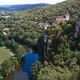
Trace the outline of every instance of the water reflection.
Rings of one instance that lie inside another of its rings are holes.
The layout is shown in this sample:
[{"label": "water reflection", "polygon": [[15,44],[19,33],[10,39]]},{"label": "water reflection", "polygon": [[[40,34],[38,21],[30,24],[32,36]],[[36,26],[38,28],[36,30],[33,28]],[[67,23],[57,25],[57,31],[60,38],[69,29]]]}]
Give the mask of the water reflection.
[{"label": "water reflection", "polygon": [[14,80],[29,80],[27,74],[25,73],[21,70],[20,71],[16,71],[14,72],[15,76],[14,74]]},{"label": "water reflection", "polygon": [[23,68],[23,71],[27,73],[29,77],[33,77],[32,76],[31,68],[32,64],[36,63],[39,59],[39,56],[36,52],[35,54],[32,50],[28,52],[27,52],[25,56],[24,57],[24,64],[22,70]]},{"label": "water reflection", "polygon": [[22,71],[22,69],[21,65],[17,65],[19,66],[15,69],[17,70],[15,70],[8,75],[8,76],[3,79],[5,80],[29,80],[27,74]]}]

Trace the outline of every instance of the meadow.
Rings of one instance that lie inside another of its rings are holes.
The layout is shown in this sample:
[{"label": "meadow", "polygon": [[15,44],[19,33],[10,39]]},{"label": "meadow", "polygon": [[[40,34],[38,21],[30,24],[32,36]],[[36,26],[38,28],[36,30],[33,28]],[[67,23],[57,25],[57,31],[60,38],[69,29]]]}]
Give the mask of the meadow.
[{"label": "meadow", "polygon": [[9,49],[4,46],[2,47],[0,47],[0,65],[3,61],[8,60],[12,55],[13,57],[13,54],[10,49]]}]

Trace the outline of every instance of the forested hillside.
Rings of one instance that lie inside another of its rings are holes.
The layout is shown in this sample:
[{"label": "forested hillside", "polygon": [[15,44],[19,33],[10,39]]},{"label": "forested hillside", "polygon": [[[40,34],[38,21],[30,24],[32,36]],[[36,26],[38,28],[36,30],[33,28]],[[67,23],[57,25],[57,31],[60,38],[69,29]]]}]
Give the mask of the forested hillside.
[{"label": "forested hillside", "polygon": [[[38,9],[34,9],[27,11],[20,12],[16,13],[19,14],[16,16],[28,17],[28,19],[35,20],[37,17],[39,21],[42,20],[53,20],[54,16],[65,14],[67,11],[72,15],[70,16],[75,15],[76,15],[80,14],[80,7],[79,9],[80,4],[80,0],[68,0],[61,3],[58,3],[58,4],[46,7]],[[26,14],[25,15],[25,13],[26,13]],[[46,13],[46,14],[45,15],[45,13]]]}]

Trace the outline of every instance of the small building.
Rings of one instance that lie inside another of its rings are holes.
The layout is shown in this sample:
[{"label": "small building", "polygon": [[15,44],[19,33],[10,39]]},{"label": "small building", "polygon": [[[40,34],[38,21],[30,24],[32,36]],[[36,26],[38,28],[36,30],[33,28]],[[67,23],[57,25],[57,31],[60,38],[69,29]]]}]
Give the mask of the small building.
[{"label": "small building", "polygon": [[9,35],[5,32],[3,32],[4,35]]},{"label": "small building", "polygon": [[38,24],[41,28],[48,27],[51,25],[47,22],[39,22]]},{"label": "small building", "polygon": [[65,21],[69,21],[70,19],[70,14],[68,12],[63,16],[56,16],[56,23],[64,22]]},{"label": "small building", "polygon": [[9,28],[4,28],[4,31],[9,31]]}]

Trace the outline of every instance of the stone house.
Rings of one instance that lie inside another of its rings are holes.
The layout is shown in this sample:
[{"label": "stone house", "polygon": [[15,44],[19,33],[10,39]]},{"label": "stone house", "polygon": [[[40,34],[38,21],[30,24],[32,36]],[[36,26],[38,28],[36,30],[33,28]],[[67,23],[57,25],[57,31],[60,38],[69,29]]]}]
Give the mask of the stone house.
[{"label": "stone house", "polygon": [[63,16],[56,16],[56,20],[55,18],[56,22],[57,23],[64,22],[65,21],[69,21],[70,19],[70,14],[68,12]]}]

